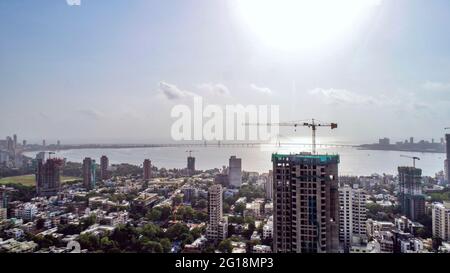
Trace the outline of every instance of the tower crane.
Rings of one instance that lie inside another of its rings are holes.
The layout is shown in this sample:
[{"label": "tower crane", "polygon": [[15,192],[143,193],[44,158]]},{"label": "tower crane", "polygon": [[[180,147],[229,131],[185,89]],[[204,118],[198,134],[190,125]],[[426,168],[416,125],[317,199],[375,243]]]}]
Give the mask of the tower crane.
[{"label": "tower crane", "polygon": [[415,169],[416,163],[415,165],[416,160],[420,160],[420,158],[416,156],[410,156],[404,155],[400,155],[400,157],[403,157],[413,159],[413,166]]},{"label": "tower crane", "polygon": [[244,125],[250,126],[254,125],[259,126],[285,126],[294,127],[296,132],[297,127],[301,127],[299,126],[311,128],[312,132],[312,154],[316,154],[316,133],[317,127],[329,127],[332,129],[336,129],[337,127],[337,123],[322,123],[312,118],[311,122],[292,122],[270,123],[247,123]]}]

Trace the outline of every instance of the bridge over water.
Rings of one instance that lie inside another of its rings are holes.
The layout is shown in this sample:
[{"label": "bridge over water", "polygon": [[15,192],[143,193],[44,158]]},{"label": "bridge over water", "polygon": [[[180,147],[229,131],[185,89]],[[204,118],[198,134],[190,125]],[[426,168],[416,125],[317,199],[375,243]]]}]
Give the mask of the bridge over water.
[{"label": "bridge over water", "polygon": [[[33,151],[43,151],[41,150],[50,151],[66,150],[81,149],[122,149],[145,148],[177,147],[184,147],[188,148],[191,147],[241,147],[245,148],[272,147],[302,146],[310,146],[313,144],[309,143],[273,142],[223,142],[219,141],[217,142],[205,142],[183,143],[169,143],[147,144],[87,144],[65,145],[58,146],[56,145],[51,145],[44,147],[35,147],[25,150],[26,152]],[[316,144],[316,146],[320,148],[339,147],[346,147],[351,148],[358,147],[361,145],[353,144]]]}]

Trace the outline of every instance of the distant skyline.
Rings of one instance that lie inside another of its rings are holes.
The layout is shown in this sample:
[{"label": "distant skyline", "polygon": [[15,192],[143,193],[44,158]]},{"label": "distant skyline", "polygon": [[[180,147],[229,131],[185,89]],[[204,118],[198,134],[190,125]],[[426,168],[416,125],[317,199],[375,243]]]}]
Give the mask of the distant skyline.
[{"label": "distant skyline", "polygon": [[[450,38],[448,31],[450,24],[450,3],[446,0],[422,1],[418,0],[376,1],[339,30],[332,27],[347,17],[348,7],[325,1],[314,7],[310,21],[297,19],[311,6],[294,4],[293,0],[282,0],[262,11],[250,0],[210,1],[206,0],[162,1],[137,0],[133,1],[110,0],[106,1],[82,0],[80,5],[68,5],[65,0],[46,0],[36,1],[17,0],[0,2],[0,93],[0,137],[15,134],[31,143],[41,143],[44,138],[49,144],[59,139],[62,143],[89,142],[155,142],[170,141],[170,128],[174,120],[169,114],[175,104],[192,105],[192,94],[202,95],[207,104],[280,104],[280,120],[287,121],[314,118],[339,124],[338,130],[319,130],[319,137],[371,143],[380,137],[403,140],[409,137],[439,141],[450,124]],[[285,129],[282,134],[309,138],[310,131]],[[288,10],[292,10],[283,19],[279,16]],[[268,18],[260,23],[258,18]]]}]

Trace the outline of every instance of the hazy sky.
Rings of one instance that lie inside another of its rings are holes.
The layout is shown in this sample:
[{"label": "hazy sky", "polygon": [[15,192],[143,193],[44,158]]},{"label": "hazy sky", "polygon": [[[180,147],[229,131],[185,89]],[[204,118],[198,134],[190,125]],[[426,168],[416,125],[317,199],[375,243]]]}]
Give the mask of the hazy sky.
[{"label": "hazy sky", "polygon": [[[262,8],[255,4],[243,4],[238,1],[182,0],[133,0],[81,0],[80,5],[68,5],[65,0],[15,0],[0,2],[0,137],[15,133],[30,140],[59,139],[64,142],[133,141],[164,141],[170,137],[170,111],[175,104],[192,104],[191,94],[204,95],[206,103],[223,104],[278,104],[281,108],[281,119],[285,121],[312,118],[339,123],[339,128],[331,133],[323,129],[320,135],[352,140],[372,141],[385,136],[400,140],[410,136],[418,138],[442,137],[443,127],[450,126],[450,4],[448,0],[384,0],[366,7],[357,13],[346,6],[326,5],[311,7],[307,4],[299,5],[289,0],[275,1]],[[301,129],[296,134],[309,135],[309,130]]]}]

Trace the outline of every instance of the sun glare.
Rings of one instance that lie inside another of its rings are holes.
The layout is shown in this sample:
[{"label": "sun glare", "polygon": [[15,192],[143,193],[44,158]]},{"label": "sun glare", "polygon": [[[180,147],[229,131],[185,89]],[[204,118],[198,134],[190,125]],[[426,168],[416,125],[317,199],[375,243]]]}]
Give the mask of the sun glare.
[{"label": "sun glare", "polygon": [[380,0],[238,0],[237,3],[238,10],[244,21],[257,36],[267,45],[281,49],[294,49],[311,48],[331,43],[336,39],[340,39],[349,34],[354,26],[362,20],[370,8],[379,4]]}]

